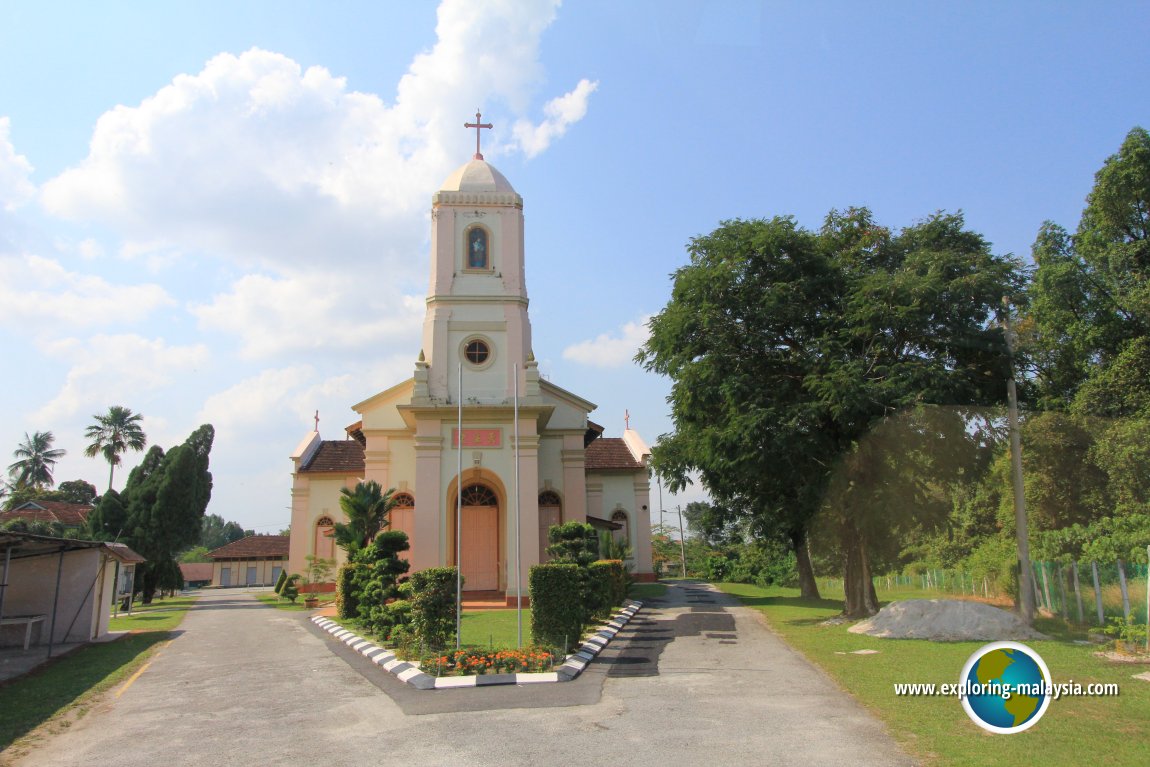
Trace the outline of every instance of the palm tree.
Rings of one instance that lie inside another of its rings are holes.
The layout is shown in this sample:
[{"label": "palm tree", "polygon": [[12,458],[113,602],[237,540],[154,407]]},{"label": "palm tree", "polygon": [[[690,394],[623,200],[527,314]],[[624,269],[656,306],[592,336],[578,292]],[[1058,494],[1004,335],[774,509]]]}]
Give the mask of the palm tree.
[{"label": "palm tree", "polygon": [[360,482],[353,488],[341,488],[340,505],[347,518],[347,523],[335,523],[333,532],[336,543],[350,554],[366,546],[382,527],[388,513],[395,503],[393,497],[394,489],[383,490],[378,482],[371,480],[366,482]]},{"label": "palm tree", "polygon": [[92,458],[101,453],[110,465],[108,490],[112,489],[114,469],[121,463],[120,455],[130,449],[139,452],[146,448],[146,436],[139,423],[143,418],[142,414],[134,413],[128,408],[120,406],[111,406],[106,415],[94,414],[95,423],[86,428],[85,437],[92,441],[85,450],[85,455]]},{"label": "palm tree", "polygon": [[52,469],[58,459],[65,455],[66,451],[62,449],[55,449],[51,447],[54,440],[54,435],[50,432],[35,432],[30,436],[25,432],[25,441],[13,452],[13,456],[19,460],[8,466],[9,475],[13,478],[12,484],[15,489],[25,488],[42,489],[50,487],[54,484]]}]

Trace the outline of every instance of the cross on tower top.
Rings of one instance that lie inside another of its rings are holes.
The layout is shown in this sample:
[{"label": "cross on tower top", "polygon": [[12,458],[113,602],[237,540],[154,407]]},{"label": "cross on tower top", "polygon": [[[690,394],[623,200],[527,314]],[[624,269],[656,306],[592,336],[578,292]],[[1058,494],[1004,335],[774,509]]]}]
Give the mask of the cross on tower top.
[{"label": "cross on tower top", "polygon": [[492,123],[481,123],[481,112],[477,110],[475,123],[465,123],[464,128],[474,128],[476,131],[476,151],[474,157],[477,160],[484,160],[480,150],[480,130],[484,128],[489,129],[493,128]]}]

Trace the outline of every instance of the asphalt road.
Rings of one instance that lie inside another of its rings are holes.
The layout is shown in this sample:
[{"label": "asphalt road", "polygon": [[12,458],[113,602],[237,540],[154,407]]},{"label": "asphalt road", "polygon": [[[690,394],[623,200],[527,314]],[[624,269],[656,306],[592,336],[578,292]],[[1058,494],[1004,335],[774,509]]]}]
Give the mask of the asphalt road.
[{"label": "asphalt road", "polygon": [[609,763],[619,765],[912,765],[874,718],[772,634],[753,612],[701,583],[669,587],[667,598],[646,606],[578,680],[564,684],[430,691],[413,691],[317,631],[299,614],[275,610],[236,590],[205,594],[183,623],[181,632],[127,688],[110,694],[86,716],[17,761],[16,765],[155,767],[159,765],[374,765],[492,767]]}]

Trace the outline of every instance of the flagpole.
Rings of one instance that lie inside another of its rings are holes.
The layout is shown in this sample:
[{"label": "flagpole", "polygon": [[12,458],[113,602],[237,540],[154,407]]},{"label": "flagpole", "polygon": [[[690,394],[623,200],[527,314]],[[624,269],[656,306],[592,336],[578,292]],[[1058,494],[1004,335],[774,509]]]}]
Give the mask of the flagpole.
[{"label": "flagpole", "polygon": [[456,583],[456,629],[457,649],[461,649],[461,589],[462,585],[461,564],[461,528],[462,506],[462,450],[463,402],[463,367],[460,361],[458,373],[458,408],[456,441],[457,459],[457,494],[455,558],[457,574]]},{"label": "flagpole", "polygon": [[515,568],[516,578],[517,646],[521,648],[523,643],[522,618],[522,588],[521,565],[520,518],[520,446],[518,384],[518,368],[517,363],[513,366],[514,382],[514,429],[515,441],[514,445],[515,479],[515,540],[516,564]]}]

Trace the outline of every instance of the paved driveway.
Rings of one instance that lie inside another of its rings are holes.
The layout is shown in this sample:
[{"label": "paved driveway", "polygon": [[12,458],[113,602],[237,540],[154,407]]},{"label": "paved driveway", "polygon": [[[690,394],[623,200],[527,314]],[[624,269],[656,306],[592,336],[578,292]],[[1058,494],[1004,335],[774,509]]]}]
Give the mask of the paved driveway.
[{"label": "paved driveway", "polygon": [[910,765],[877,721],[762,626],[755,614],[702,583],[671,586],[667,598],[649,606],[577,681],[565,684],[423,692],[411,690],[369,664],[343,657],[343,647],[322,636],[297,614],[273,610],[240,591],[206,593],[184,621],[183,631],[119,697],[111,696],[76,724],[25,757],[19,765],[151,767],[155,765],[447,765],[472,766],[617,764],[622,765]]}]

